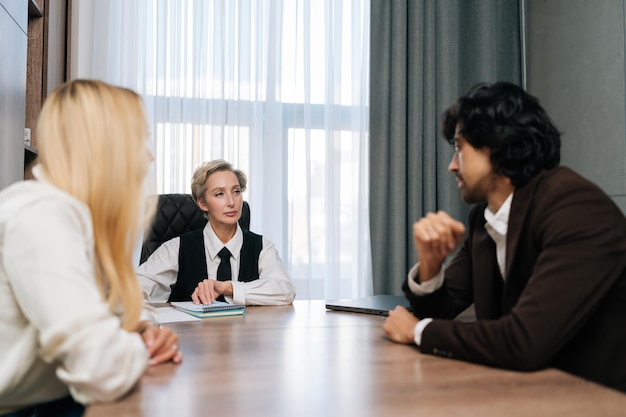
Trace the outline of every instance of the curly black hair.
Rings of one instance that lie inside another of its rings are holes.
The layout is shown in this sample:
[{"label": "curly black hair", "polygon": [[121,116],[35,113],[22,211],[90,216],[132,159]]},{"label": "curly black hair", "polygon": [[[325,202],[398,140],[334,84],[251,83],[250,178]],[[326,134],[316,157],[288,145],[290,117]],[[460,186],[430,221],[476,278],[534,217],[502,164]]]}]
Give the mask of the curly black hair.
[{"label": "curly black hair", "polygon": [[505,82],[490,84],[479,84],[473,87],[454,104],[444,112],[441,119],[443,136],[450,144],[454,144],[454,137],[457,124],[466,140],[476,149],[487,147],[490,151],[490,158],[494,171],[509,178],[513,186],[521,187],[540,171],[550,169],[559,165],[560,159],[561,134],[536,97],[529,94],[517,85]]}]

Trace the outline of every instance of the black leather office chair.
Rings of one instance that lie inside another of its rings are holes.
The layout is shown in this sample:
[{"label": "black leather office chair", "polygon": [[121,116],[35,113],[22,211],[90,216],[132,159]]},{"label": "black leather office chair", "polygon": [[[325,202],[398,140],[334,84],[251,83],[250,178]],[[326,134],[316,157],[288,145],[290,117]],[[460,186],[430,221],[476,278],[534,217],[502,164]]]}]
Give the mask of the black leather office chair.
[{"label": "black leather office chair", "polygon": [[[154,219],[146,234],[142,247],[140,259],[140,264],[144,262],[160,245],[166,241],[190,231],[202,228],[206,225],[207,221],[202,212],[194,202],[190,194],[161,194],[159,195],[152,195],[147,198],[152,199],[157,198],[157,207]],[[239,223],[243,230],[249,230],[250,220],[250,209],[248,203],[244,200],[242,209],[242,213]]]}]

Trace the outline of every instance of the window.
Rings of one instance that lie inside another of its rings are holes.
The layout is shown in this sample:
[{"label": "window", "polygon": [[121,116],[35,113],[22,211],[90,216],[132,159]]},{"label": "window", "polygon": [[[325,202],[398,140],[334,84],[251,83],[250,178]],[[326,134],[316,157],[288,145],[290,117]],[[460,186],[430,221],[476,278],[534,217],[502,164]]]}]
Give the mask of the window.
[{"label": "window", "polygon": [[133,1],[93,2],[94,14],[93,76],[135,89],[144,97],[152,128],[155,161],[153,172],[157,193],[188,192],[192,172],[202,162],[217,158],[226,159],[249,175],[249,187],[243,198],[249,201],[252,212],[251,228],[275,242],[298,290],[298,298],[348,298],[371,294],[368,211],[368,166],[369,0],[227,0]]}]

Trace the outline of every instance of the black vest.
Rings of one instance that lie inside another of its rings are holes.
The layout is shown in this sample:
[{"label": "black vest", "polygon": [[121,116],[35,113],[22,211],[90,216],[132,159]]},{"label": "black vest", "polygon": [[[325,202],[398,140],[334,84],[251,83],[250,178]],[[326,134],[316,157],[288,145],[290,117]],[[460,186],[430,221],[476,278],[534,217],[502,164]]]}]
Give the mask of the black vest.
[{"label": "black vest", "polygon": [[[178,258],[179,270],[177,280],[171,287],[171,293],[168,301],[187,301],[191,300],[191,295],[197,286],[198,283],[207,277],[207,265],[203,235],[203,229],[199,229],[187,233],[180,236],[179,259]],[[247,282],[259,279],[258,264],[259,256],[262,249],[262,236],[249,231],[243,231],[243,243],[240,254],[240,266],[238,280],[243,282]]]}]

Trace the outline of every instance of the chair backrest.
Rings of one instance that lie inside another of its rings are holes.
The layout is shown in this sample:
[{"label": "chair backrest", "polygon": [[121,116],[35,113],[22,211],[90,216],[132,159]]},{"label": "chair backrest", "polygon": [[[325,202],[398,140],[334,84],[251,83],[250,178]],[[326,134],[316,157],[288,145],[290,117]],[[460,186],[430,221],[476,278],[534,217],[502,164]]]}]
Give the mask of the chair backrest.
[{"label": "chair backrest", "polygon": [[[173,238],[190,231],[202,228],[206,225],[207,221],[202,212],[197,206],[193,200],[191,194],[161,194],[159,195],[152,195],[147,198],[152,199],[157,198],[157,207],[154,219],[151,225],[148,229],[142,247],[140,259],[140,264],[144,262],[161,244]],[[242,208],[242,212],[239,223],[243,230],[249,230],[250,220],[250,209],[248,203],[244,200]]]}]

